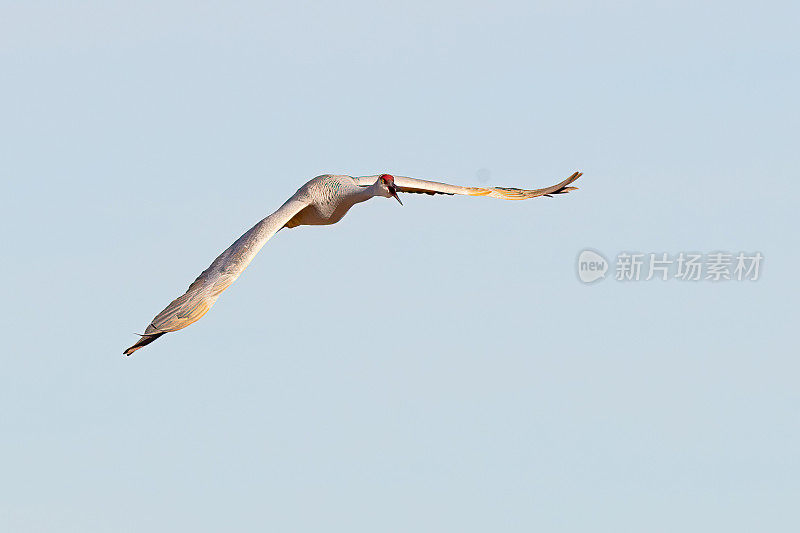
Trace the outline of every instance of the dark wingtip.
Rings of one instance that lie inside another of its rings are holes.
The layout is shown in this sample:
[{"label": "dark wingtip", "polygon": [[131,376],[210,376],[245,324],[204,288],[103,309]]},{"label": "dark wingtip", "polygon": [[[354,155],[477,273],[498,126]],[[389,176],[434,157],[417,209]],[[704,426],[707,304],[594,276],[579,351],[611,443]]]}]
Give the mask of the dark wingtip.
[{"label": "dark wingtip", "polygon": [[141,338],[133,345],[127,349],[123,353],[124,355],[129,356],[134,352],[139,349],[151,343],[157,339],[166,332],[160,332],[155,334],[149,334],[141,335]]},{"label": "dark wingtip", "polygon": [[550,191],[548,195],[551,194],[564,194],[577,189],[579,187],[569,186],[570,185],[583,175],[583,172],[577,171],[561,183],[555,186],[555,190]]}]

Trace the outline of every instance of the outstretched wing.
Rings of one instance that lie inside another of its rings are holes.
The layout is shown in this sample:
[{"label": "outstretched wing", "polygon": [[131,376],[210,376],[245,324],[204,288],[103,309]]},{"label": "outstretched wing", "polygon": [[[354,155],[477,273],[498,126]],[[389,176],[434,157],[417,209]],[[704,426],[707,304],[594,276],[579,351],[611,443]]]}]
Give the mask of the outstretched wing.
[{"label": "outstretched wing", "polygon": [[249,264],[264,244],[295,215],[308,205],[307,201],[297,199],[293,197],[275,212],[262,220],[245,233],[212,262],[210,266],[198,276],[185,293],[173,301],[160,313],[155,317],[145,331],[145,335],[150,335],[179,330],[199,320],[213,305],[221,293],[236,280]]},{"label": "outstretched wing", "polygon": [[[467,187],[432,181],[427,181],[408,177],[394,176],[394,182],[398,192],[428,194],[432,195],[437,194],[479,196],[486,196],[510,200],[522,200],[542,196],[551,196],[555,194],[563,194],[578,188],[569,186],[581,176],[582,172],[575,172],[565,180],[553,186],[541,189],[529,190],[516,188],[496,187],[489,188],[475,187]],[[356,178],[358,185],[364,185],[374,183],[378,176],[371,176],[363,178]]]}]

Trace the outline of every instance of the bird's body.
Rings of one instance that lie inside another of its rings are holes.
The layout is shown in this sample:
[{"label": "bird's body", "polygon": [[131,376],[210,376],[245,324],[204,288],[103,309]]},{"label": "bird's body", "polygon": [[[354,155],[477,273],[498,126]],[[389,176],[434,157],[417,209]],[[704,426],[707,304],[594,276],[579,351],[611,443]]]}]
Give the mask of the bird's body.
[{"label": "bird's body", "polygon": [[292,198],[309,204],[286,223],[286,227],[292,228],[301,225],[328,225],[339,222],[354,204],[373,198],[374,191],[369,188],[356,185],[354,178],[348,176],[324,175],[315,178],[303,185]]},{"label": "bird's body", "polygon": [[304,185],[276,211],[262,220],[246,232],[212,262],[210,266],[197,277],[184,294],[174,300],[152,320],[139,341],[123,352],[127,355],[152,342],[163,334],[181,329],[199,320],[213,305],[221,293],[232,284],[249,264],[267,240],[284,227],[292,228],[303,225],[329,225],[340,221],[353,205],[378,196],[399,198],[397,192],[436,194],[486,196],[508,199],[524,199],[568,192],[576,187],[567,187],[582,174],[576,172],[561,183],[544,189],[532,190],[505,188],[483,188],[463,187],[384,174],[357,178],[341,175],[322,175],[311,180]]}]

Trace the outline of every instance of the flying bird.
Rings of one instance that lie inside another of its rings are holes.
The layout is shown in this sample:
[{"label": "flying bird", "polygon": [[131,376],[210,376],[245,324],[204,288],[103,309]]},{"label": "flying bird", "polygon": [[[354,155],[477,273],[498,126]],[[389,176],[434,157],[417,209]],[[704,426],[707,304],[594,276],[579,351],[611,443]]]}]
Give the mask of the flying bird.
[{"label": "flying bird", "polygon": [[511,200],[519,200],[565,193],[578,188],[569,186],[583,174],[576,172],[562,182],[547,188],[533,190],[499,187],[488,188],[459,186],[387,174],[362,177],[352,177],[344,175],[322,175],[311,180],[304,185],[276,211],[259,222],[240,237],[220,255],[198,276],[185,293],[174,300],[152,320],[138,341],[122,353],[129,355],[167,333],[182,329],[199,320],[208,312],[222,292],[232,284],[245,269],[266,242],[281,229],[307,225],[329,225],[340,221],[352,206],[375,197],[395,198],[402,205],[398,192],[407,193],[482,196]]}]

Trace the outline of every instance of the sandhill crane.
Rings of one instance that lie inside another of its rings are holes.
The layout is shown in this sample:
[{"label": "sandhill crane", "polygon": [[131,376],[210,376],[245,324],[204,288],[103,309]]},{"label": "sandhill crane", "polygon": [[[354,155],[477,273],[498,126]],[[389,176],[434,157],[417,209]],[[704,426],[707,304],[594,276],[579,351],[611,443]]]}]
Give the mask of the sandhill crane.
[{"label": "sandhill crane", "polygon": [[394,197],[402,205],[398,192],[411,193],[480,196],[516,200],[566,193],[577,188],[569,186],[583,174],[576,172],[562,182],[550,187],[534,190],[497,187],[492,188],[466,187],[385,174],[362,177],[353,177],[342,175],[322,175],[311,180],[304,185],[276,211],[262,220],[241,236],[200,274],[184,294],[174,300],[154,318],[136,343],[123,352],[128,355],[152,342],[166,333],[179,330],[197,321],[207,313],[222,292],[233,283],[249,264],[268,239],[284,227],[291,228],[303,225],[329,225],[338,222],[353,205],[377,197]]}]

